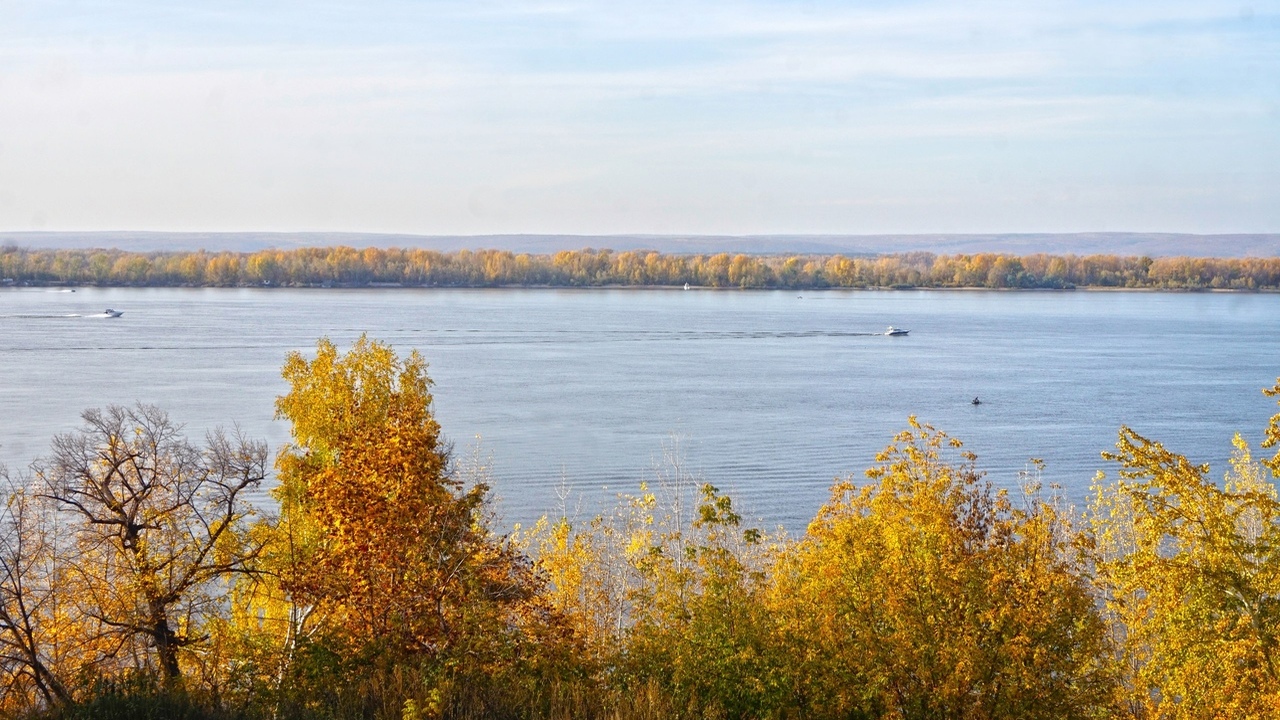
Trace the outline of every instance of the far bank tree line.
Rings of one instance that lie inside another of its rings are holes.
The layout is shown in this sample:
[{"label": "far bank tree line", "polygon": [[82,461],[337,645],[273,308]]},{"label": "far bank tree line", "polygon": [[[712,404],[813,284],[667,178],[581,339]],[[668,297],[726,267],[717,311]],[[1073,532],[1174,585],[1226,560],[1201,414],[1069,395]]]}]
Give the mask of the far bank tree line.
[{"label": "far bank tree line", "polygon": [[263,251],[251,253],[168,252],[136,253],[114,250],[36,250],[8,247],[0,249],[0,277],[10,284],[60,284],[122,286],[279,287],[337,286],[342,287],[393,286],[432,287],[554,286],[691,286],[722,288],[1058,288],[1091,287],[1166,289],[1280,289],[1280,258],[1160,258],[1102,255],[1008,255],[1004,254],[938,255],[920,252],[872,257],[818,256],[765,256],[738,254],[672,255],[649,251],[618,252],[588,249],[536,256],[497,250],[438,252],[429,250],[334,247]]},{"label": "far bank tree line", "polygon": [[[440,438],[423,359],[363,338],[346,354],[323,340],[312,358],[291,354],[282,372],[290,388],[275,404],[292,438],[272,459],[263,443],[218,432],[194,444],[164,412],[148,406],[87,411],[81,430],[55,437],[49,453],[7,488],[0,520],[0,715],[36,718],[559,719],[1090,719],[1273,718],[1280,715],[1280,453],[1256,460],[1241,438],[1225,479],[1125,427],[1113,452],[1114,478],[1098,477],[1088,506],[1077,512],[1029,475],[1022,493],[996,490],[957,441],[913,418],[863,478],[843,478],[800,538],[750,528],[727,497],[672,467],[593,519],[554,515],[508,535],[495,530],[491,496],[482,476],[463,478]],[[275,513],[246,502],[274,474]],[[1264,430],[1263,449],[1280,446],[1279,413]]]}]

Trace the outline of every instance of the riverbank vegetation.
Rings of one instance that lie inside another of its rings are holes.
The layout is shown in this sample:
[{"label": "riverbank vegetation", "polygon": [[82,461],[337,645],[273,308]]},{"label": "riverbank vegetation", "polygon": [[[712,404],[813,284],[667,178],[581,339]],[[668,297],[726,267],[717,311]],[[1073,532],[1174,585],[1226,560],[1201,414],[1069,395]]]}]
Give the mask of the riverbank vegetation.
[{"label": "riverbank vegetation", "polygon": [[1010,255],[991,253],[967,255],[902,254],[871,257],[818,256],[696,255],[668,255],[646,251],[580,250],[537,256],[496,250],[441,252],[422,250],[334,247],[240,253],[176,252],[134,253],[116,250],[40,250],[0,247],[0,277],[10,284],[48,285],[247,287],[335,287],[656,286],[732,288],[1050,288],[1101,287],[1106,288],[1280,290],[1280,258],[1159,258],[1100,255]]},{"label": "riverbank vegetation", "polygon": [[[82,429],[54,438],[49,454],[10,481],[0,522],[0,713],[28,718],[611,718],[1268,718],[1280,712],[1280,524],[1280,412],[1267,426],[1260,460],[1240,438],[1225,479],[1125,427],[1111,453],[1115,476],[1097,478],[1088,507],[1075,510],[1030,472],[1020,493],[995,489],[960,442],[913,418],[863,476],[840,479],[802,537],[750,526],[723,493],[686,475],[677,464],[596,518],[552,517],[507,534],[497,531],[484,475],[461,471],[440,439],[423,360],[362,337],[347,353],[322,340],[314,356],[290,355],[276,412],[291,425],[291,440],[270,459],[265,445],[221,432],[194,443],[160,409],[144,406],[87,411]],[[245,498],[269,482],[275,508],[253,508]]]}]

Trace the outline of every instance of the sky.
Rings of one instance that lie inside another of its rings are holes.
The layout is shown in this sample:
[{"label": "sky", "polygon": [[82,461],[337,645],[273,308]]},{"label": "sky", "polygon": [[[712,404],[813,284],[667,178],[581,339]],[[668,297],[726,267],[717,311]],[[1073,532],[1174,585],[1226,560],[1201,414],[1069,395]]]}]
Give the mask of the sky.
[{"label": "sky", "polygon": [[949,233],[1128,231],[1210,233],[1280,233],[1280,0],[1237,2],[1194,0],[829,2],[825,0],[397,1],[0,0],[0,230],[339,231],[439,234],[536,233],[604,234]]}]

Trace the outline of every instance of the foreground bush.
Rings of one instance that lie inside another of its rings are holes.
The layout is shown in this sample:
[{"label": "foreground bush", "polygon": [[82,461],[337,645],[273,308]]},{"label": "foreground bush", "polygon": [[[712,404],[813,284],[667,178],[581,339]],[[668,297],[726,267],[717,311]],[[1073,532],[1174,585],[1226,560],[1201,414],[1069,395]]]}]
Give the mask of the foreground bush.
[{"label": "foreground bush", "polygon": [[991,718],[1066,718],[1094,716],[1110,699],[1112,684],[1106,631],[1095,606],[1072,518],[1032,485],[1018,504],[983,481],[967,453],[948,460],[948,452],[958,453],[959,442],[914,421],[868,473],[873,484],[839,483],[802,540],[782,560],[775,573],[774,599],[784,645],[797,651],[788,667],[796,705],[814,717]]}]

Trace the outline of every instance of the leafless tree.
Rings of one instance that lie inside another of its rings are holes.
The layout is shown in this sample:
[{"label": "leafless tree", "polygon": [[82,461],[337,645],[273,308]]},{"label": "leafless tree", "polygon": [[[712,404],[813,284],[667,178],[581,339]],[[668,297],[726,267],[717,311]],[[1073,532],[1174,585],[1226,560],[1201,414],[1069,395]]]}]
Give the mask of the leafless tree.
[{"label": "leafless tree", "polygon": [[55,670],[57,647],[47,641],[57,622],[55,587],[57,583],[55,536],[51,529],[45,507],[19,482],[12,482],[4,468],[0,466],[0,486],[6,491],[4,505],[0,509],[0,707],[8,710],[29,709],[33,702],[42,702],[46,706],[67,701],[69,697],[68,689]]},{"label": "leafless tree", "polygon": [[119,641],[121,650],[149,659],[151,650],[163,680],[170,685],[180,680],[179,650],[200,640],[201,622],[220,607],[228,578],[248,570],[261,549],[247,534],[247,519],[253,511],[244,497],[266,477],[267,451],[266,444],[245,439],[238,431],[229,437],[220,430],[209,434],[203,447],[193,446],[163,410],[143,403],[133,407],[112,406],[83,412],[84,427],[54,439],[50,456],[34,464],[39,494],[58,510],[61,531],[73,555],[66,564],[79,612]]}]

